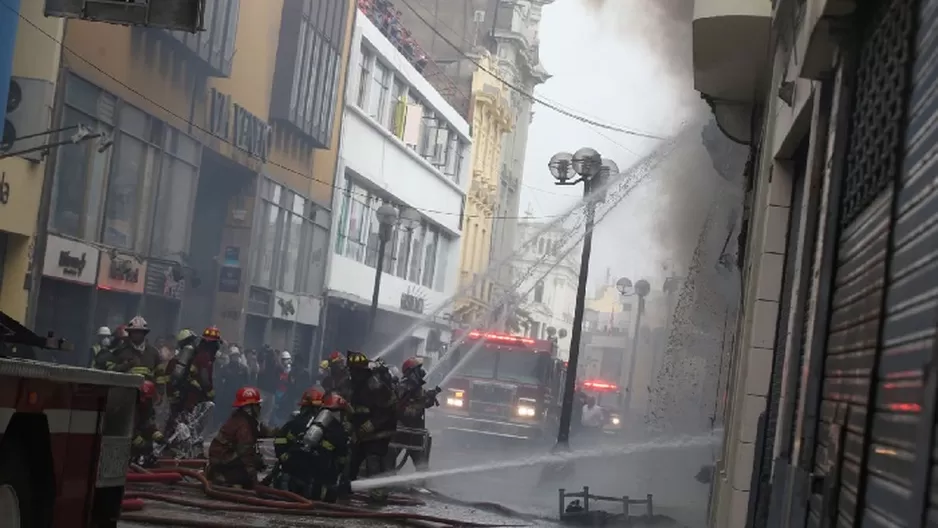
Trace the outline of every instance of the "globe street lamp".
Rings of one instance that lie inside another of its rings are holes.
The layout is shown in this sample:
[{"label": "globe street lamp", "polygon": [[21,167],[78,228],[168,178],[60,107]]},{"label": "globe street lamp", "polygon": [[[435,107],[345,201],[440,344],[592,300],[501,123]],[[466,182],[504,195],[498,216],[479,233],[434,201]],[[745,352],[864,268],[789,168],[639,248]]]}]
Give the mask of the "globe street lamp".
[{"label": "globe street lamp", "polygon": [[377,313],[379,296],[386,246],[392,236],[394,227],[399,225],[408,230],[413,230],[415,223],[419,224],[419,213],[412,209],[404,207],[401,211],[389,203],[383,203],[376,211],[376,218],[379,224],[379,243],[372,299],[369,317],[368,335],[373,334]]},{"label": "globe street lamp", "polygon": [[[638,352],[638,340],[642,315],[645,309],[645,298],[650,292],[650,286],[649,282],[643,279],[638,281],[633,285],[631,281],[627,278],[623,277],[617,281],[616,286],[619,292],[622,297],[629,297],[634,295],[638,297],[638,307],[634,332],[632,338],[632,342],[631,353],[629,363],[629,372],[626,384],[626,392],[623,404],[623,414],[630,414],[630,407],[632,396],[632,387]],[[620,360],[619,365],[619,375],[618,380],[621,380],[621,371],[622,363]]]},{"label": "globe street lamp", "polygon": [[582,148],[573,154],[565,153],[557,153],[550,159],[548,166],[557,186],[575,185],[582,182],[584,186],[585,216],[585,227],[570,346],[557,441],[557,448],[568,448],[569,438],[582,330],[592,237],[596,204],[604,200],[605,194],[605,185],[611,175],[618,173],[618,168],[614,162],[602,158],[598,152],[591,148]]}]

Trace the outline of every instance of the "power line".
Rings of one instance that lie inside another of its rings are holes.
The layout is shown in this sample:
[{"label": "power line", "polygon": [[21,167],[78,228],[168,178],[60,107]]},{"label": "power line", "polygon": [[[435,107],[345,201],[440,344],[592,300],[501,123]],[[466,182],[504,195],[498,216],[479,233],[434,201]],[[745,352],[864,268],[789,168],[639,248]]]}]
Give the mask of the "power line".
[{"label": "power line", "polygon": [[660,140],[666,139],[666,137],[621,126],[608,124],[599,121],[568,110],[555,103],[534,95],[506,80],[497,74],[484,67],[473,57],[469,55],[444,35],[412,6],[407,0],[400,0],[406,7],[435,34],[462,56],[470,61],[477,67],[522,96],[532,101],[540,104],[563,115],[596,127],[639,137]]},{"label": "power line", "polygon": [[[14,13],[21,19],[69,53],[79,59],[132,93],[177,119],[184,124],[191,126],[211,136],[216,137],[210,131],[177,113],[130,86],[79,53],[67,46],[61,41],[40,27],[17,10],[12,8],[5,0],[0,0],[0,4],[6,9]],[[271,160],[263,160],[259,157],[238,146],[230,140],[218,138],[222,142],[229,145],[253,158],[301,177],[307,180],[316,182],[349,194],[355,194],[368,198],[369,194],[355,193],[350,189],[332,182],[320,179]],[[446,211],[422,208],[412,208],[424,213],[454,216],[460,216],[470,218],[517,220],[527,218],[522,216],[474,215],[466,215],[461,212]],[[539,218],[551,218],[556,216],[544,216]]]}]

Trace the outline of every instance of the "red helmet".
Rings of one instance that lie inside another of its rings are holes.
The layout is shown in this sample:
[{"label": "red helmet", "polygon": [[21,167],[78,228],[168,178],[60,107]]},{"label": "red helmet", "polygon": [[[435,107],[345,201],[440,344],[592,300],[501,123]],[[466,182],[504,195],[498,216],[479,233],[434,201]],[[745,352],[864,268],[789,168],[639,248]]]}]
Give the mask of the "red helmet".
[{"label": "red helmet", "polygon": [[406,375],[409,371],[415,368],[419,367],[423,365],[423,359],[415,356],[416,357],[411,357],[404,361],[401,369],[402,373]]},{"label": "red helmet", "polygon": [[349,406],[347,401],[343,397],[336,393],[330,393],[326,395],[322,402],[322,407],[326,409],[335,410],[346,410]]},{"label": "red helmet", "polygon": [[241,388],[237,391],[233,407],[242,407],[257,404],[261,404],[262,400],[260,392],[257,388],[249,386]]},{"label": "red helmet", "polygon": [[201,338],[206,341],[220,341],[221,337],[219,329],[215,326],[208,326],[203,332]]},{"label": "red helmet", "polygon": [[127,337],[126,325],[124,324],[120,324],[122,325],[117,326],[115,331],[115,335],[119,338],[123,338]]},{"label": "red helmet", "polygon": [[337,351],[332,352],[329,357],[329,362],[332,363],[339,362],[343,362],[344,358],[342,354]]},{"label": "red helmet", "polygon": [[143,401],[148,401],[153,399],[156,395],[157,390],[156,388],[156,384],[151,381],[147,380],[142,383],[140,390],[140,399]]},{"label": "red helmet", "polygon": [[303,393],[299,405],[301,407],[308,407],[312,406],[317,407],[323,405],[324,392],[316,388],[310,388]]}]

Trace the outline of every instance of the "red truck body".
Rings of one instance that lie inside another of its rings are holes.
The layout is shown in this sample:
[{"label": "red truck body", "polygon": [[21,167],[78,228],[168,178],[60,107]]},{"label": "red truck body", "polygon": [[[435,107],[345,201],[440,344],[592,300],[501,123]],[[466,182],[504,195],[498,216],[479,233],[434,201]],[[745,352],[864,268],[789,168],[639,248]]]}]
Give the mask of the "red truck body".
[{"label": "red truck body", "polygon": [[[19,525],[31,528],[53,528],[116,527],[129,461],[137,392],[142,380],[139,376],[106,372],[14,357],[0,357],[0,519],[19,519]],[[24,349],[60,347],[51,339],[41,338],[0,312],[0,324],[6,332],[1,335],[5,356],[19,356]]]},{"label": "red truck body", "polygon": [[442,387],[444,391],[440,396],[441,406],[435,410],[432,418],[440,428],[448,431],[520,440],[542,439],[554,433],[558,418],[564,371],[563,362],[556,358],[556,345],[551,341],[494,332],[473,331],[466,334],[456,333],[453,341],[459,345],[451,350],[447,359],[450,374]]}]

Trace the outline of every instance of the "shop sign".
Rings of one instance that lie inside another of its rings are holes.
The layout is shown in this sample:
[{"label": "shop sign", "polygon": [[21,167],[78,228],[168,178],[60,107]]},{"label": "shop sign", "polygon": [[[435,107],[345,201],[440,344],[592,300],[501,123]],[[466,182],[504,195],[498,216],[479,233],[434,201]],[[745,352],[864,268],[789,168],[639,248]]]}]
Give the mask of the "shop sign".
[{"label": "shop sign", "polygon": [[297,319],[297,312],[299,303],[298,296],[292,294],[281,292],[275,292],[275,300],[273,310],[273,317],[283,320],[296,321]]},{"label": "shop sign", "polygon": [[180,267],[176,264],[167,262],[149,261],[147,268],[145,290],[145,294],[164,297],[177,300],[181,299],[185,288],[185,278]]},{"label": "shop sign", "polygon": [[218,287],[218,291],[224,293],[239,293],[241,282],[241,268],[236,266],[222,266],[219,273]]},{"label": "shop sign", "polygon": [[238,104],[232,102],[231,96],[212,88],[209,95],[208,104],[208,123],[210,132],[221,139],[233,143],[236,147],[265,162],[268,158],[272,127],[267,122],[256,116]]},{"label": "shop sign", "polygon": [[103,289],[142,294],[145,290],[146,274],[147,267],[146,262],[129,255],[102,253],[101,257],[97,283],[99,288]]},{"label": "shop sign", "polygon": [[302,324],[315,326],[319,326],[319,321],[322,302],[320,298],[313,296],[298,296],[298,305],[297,309],[296,322]]},{"label": "shop sign", "polygon": [[400,305],[401,310],[418,314],[423,314],[424,312],[426,294],[419,288],[415,287],[411,287],[405,292],[401,294]]},{"label": "shop sign", "polygon": [[100,251],[91,246],[83,243],[49,234],[43,264],[43,275],[50,277],[91,285],[95,283],[98,267]]}]

